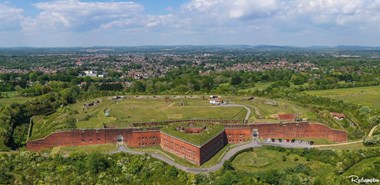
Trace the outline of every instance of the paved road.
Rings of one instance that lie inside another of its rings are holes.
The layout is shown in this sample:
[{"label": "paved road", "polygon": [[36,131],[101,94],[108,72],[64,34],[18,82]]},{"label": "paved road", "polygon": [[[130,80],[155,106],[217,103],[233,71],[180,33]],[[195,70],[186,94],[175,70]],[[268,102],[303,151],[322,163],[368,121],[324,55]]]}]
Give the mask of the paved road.
[{"label": "paved road", "polygon": [[246,109],[247,111],[244,121],[248,121],[249,118],[251,114],[251,109],[244,105],[238,104],[222,104],[219,106],[225,106],[229,107],[227,106],[234,107],[242,107]]},{"label": "paved road", "polygon": [[221,160],[219,160],[217,164],[213,166],[205,168],[193,168],[184,166],[177,163],[171,159],[158,153],[150,152],[142,152],[129,149],[122,145],[119,145],[118,149],[112,153],[124,152],[136,155],[142,155],[147,154],[155,158],[165,162],[170,165],[174,166],[178,169],[188,172],[197,174],[200,173],[205,173],[214,172],[222,168],[223,165],[225,161],[230,159],[231,158],[237,153],[240,151],[250,148],[255,148],[260,147],[263,145],[279,146],[283,147],[294,148],[309,148],[313,147],[304,143],[300,144],[301,143],[291,143],[281,142],[283,143],[275,142],[265,143],[261,142],[253,141],[248,143],[236,146],[228,150],[224,155]]}]

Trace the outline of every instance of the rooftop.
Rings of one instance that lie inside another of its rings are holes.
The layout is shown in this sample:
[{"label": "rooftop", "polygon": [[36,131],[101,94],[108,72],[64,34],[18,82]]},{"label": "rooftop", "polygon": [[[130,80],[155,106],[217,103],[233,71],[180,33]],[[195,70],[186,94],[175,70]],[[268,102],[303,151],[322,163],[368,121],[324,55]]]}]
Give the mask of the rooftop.
[{"label": "rooftop", "polygon": [[296,115],[292,114],[282,114],[278,115],[279,119],[282,120],[294,120],[296,117]]},{"label": "rooftop", "polygon": [[[222,125],[210,123],[202,123],[190,122],[188,123],[173,123],[169,125],[167,125],[161,129],[162,132],[194,145],[201,146],[219,134],[225,129]],[[189,130],[197,130],[198,133],[190,133]]]}]

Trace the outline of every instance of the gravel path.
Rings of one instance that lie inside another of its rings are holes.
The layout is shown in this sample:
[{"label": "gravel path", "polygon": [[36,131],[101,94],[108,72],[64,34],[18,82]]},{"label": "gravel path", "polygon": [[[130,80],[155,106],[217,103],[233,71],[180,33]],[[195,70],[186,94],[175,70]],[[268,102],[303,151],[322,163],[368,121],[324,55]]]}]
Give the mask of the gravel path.
[{"label": "gravel path", "polygon": [[244,105],[238,104],[222,104],[219,106],[230,107],[242,107],[246,109],[247,111],[244,121],[245,122],[247,122],[251,114],[251,109]]}]

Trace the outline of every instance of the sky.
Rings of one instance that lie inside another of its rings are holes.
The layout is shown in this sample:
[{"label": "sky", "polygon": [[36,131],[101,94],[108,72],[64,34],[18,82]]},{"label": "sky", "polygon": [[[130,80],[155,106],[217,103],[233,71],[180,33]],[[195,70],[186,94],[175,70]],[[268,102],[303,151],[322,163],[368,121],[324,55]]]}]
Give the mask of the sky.
[{"label": "sky", "polygon": [[258,45],[321,46],[353,45],[370,46],[380,46],[380,0],[137,0],[133,1],[113,0],[55,0],[51,1],[43,0],[6,0],[0,2],[0,47],[7,47],[28,46],[32,47],[115,46],[168,45]]}]

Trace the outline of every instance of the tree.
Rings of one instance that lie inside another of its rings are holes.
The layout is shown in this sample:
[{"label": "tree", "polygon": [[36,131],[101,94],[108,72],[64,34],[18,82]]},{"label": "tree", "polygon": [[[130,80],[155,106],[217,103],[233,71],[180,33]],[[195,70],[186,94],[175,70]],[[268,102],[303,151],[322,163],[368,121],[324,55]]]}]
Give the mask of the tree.
[{"label": "tree", "polygon": [[376,115],[376,116],[369,117],[368,119],[369,123],[373,126],[380,124],[380,115]]},{"label": "tree", "polygon": [[110,164],[109,162],[105,156],[99,153],[95,152],[96,153],[91,153],[90,155],[86,157],[86,167],[89,172],[93,174],[96,174],[100,172],[105,171],[109,166],[110,168]]},{"label": "tree", "polygon": [[214,82],[212,78],[211,77],[207,77],[203,79],[201,85],[201,87],[202,91],[207,92],[209,92],[212,88],[213,90],[214,84]]},{"label": "tree", "polygon": [[144,84],[140,81],[135,81],[130,88],[131,91],[135,93],[140,92],[145,92],[146,87],[145,84]]},{"label": "tree", "polygon": [[230,84],[233,85],[238,85],[242,83],[242,80],[240,76],[235,76],[231,78],[231,80]]}]

